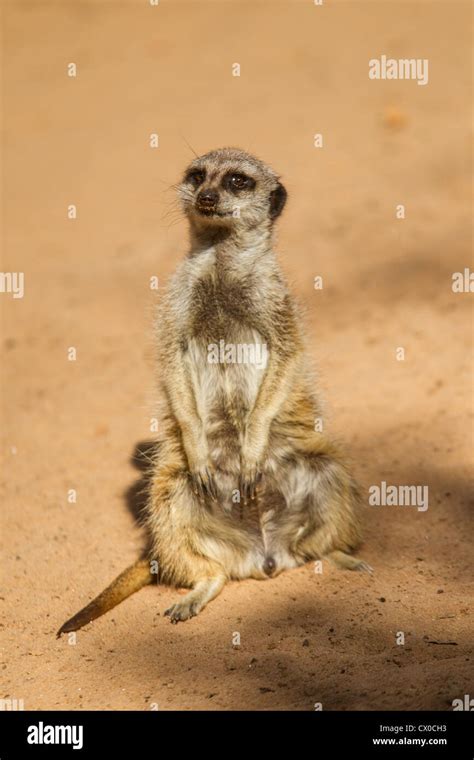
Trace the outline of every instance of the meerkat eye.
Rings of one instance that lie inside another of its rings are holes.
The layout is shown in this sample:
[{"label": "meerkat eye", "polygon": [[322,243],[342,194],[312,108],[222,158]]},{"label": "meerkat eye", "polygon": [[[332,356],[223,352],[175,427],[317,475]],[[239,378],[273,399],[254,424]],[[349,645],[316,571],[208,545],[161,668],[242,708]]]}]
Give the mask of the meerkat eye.
[{"label": "meerkat eye", "polygon": [[249,190],[254,188],[256,183],[254,179],[243,174],[239,173],[228,173],[224,178],[224,186],[231,191],[240,191],[245,189]]},{"label": "meerkat eye", "polygon": [[206,175],[204,170],[191,170],[186,177],[186,181],[189,182],[196,188],[201,185],[204,181]]},{"label": "meerkat eye", "polygon": [[248,186],[248,179],[246,176],[238,174],[233,174],[230,178],[230,182],[232,186],[236,189],[243,189]]}]

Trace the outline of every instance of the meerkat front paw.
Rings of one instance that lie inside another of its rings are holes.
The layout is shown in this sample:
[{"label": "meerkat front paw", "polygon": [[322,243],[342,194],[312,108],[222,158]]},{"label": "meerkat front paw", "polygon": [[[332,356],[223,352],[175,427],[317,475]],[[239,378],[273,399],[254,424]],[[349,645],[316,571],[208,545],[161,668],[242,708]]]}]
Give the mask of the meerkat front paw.
[{"label": "meerkat front paw", "polygon": [[241,471],[239,485],[240,496],[244,504],[245,504],[256,499],[258,486],[262,479],[262,473],[257,463],[252,464],[245,464],[241,466]]},{"label": "meerkat front paw", "polygon": [[240,458],[240,483],[239,488],[241,498],[245,504],[256,499],[258,487],[262,479],[262,464],[267,443],[268,437],[268,431],[265,426],[261,426],[257,429],[249,422],[243,441]]},{"label": "meerkat front paw", "polygon": [[214,476],[212,469],[209,464],[203,464],[205,465],[198,466],[190,470],[191,487],[195,495],[201,498],[209,496],[215,501],[217,500],[217,489]]}]

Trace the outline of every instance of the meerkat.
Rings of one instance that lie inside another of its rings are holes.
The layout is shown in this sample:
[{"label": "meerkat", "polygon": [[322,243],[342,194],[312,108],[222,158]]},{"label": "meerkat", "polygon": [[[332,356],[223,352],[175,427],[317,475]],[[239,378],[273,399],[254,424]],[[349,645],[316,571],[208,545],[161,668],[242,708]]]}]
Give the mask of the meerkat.
[{"label": "meerkat", "polygon": [[195,616],[220,593],[227,581],[250,578],[267,579],[312,560],[328,557],[344,569],[372,571],[368,565],[350,553],[360,544],[359,490],[337,445],[315,429],[315,419],[322,416],[308,367],[297,306],[280,271],[273,248],[274,225],[285,205],[287,193],[277,174],[260,160],[239,149],[227,148],[207,153],[190,164],[177,191],[190,228],[190,251],[172,278],[160,306],[157,319],[158,371],[163,407],[162,438],[151,468],[146,523],[150,538],[150,553],[122,573],[103,593],[61,627],[58,635],[81,628],[157,577],[150,567],[154,560],[160,583],[191,589],[165,612],[174,624]]}]

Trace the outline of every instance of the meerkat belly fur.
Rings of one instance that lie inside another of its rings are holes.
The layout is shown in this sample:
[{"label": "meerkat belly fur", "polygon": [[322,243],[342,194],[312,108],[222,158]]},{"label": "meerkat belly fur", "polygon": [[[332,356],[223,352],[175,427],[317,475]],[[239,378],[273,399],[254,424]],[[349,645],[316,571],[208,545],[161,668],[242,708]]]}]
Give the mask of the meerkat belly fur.
[{"label": "meerkat belly fur", "polygon": [[62,626],[60,633],[79,629],[154,579],[149,561],[156,560],[160,582],[191,589],[166,612],[174,623],[198,614],[230,579],[264,579],[326,555],[342,568],[371,571],[369,566],[349,553],[359,544],[358,489],[338,447],[315,429],[315,419],[322,416],[307,367],[297,310],[280,271],[273,250],[273,225],[284,208],[287,193],[273,170],[252,156],[238,149],[219,149],[196,159],[187,170],[178,192],[190,226],[191,250],[174,275],[160,306],[156,326],[159,355],[157,365],[163,405],[163,435],[151,470],[146,522],[151,539],[151,553],[127,569],[97,598]]}]

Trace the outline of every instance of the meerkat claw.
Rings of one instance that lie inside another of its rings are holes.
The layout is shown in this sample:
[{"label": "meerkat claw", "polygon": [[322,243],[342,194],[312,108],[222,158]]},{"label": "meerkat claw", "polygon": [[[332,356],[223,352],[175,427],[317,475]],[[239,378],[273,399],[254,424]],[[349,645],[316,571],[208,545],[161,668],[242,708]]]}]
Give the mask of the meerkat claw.
[{"label": "meerkat claw", "polygon": [[197,473],[190,473],[190,477],[193,491],[196,496],[203,500],[208,496],[214,501],[217,501],[217,490],[214,479],[208,467]]},{"label": "meerkat claw", "polygon": [[262,478],[262,472],[254,470],[250,474],[242,475],[240,479],[240,486],[239,488],[242,499],[245,505],[250,501],[255,501],[258,495],[257,490]]}]

